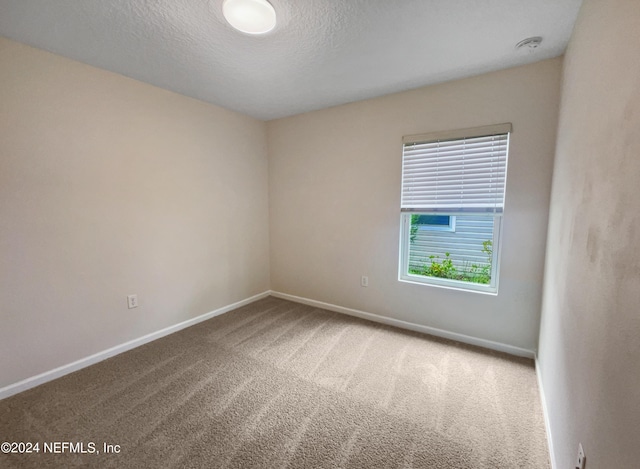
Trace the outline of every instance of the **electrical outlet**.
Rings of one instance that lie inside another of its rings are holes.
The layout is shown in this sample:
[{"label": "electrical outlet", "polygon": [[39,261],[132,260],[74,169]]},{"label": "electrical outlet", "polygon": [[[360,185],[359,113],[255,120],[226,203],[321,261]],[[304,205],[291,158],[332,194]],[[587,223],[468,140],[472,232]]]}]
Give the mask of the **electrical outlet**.
[{"label": "electrical outlet", "polygon": [[130,309],[138,307],[138,302],[137,295],[135,294],[130,294],[132,295],[128,295],[127,298],[128,308]]},{"label": "electrical outlet", "polygon": [[368,277],[366,276],[362,276],[361,279],[361,286],[364,287],[368,287]]},{"label": "electrical outlet", "polygon": [[575,469],[585,469],[585,464],[586,460],[583,448],[581,443],[579,443],[578,454]]}]

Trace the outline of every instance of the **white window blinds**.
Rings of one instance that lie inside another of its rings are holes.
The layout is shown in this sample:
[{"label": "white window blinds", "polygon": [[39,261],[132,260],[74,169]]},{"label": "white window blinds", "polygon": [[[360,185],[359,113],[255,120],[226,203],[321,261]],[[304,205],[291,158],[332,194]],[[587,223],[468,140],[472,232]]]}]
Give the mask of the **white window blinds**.
[{"label": "white window blinds", "polygon": [[458,212],[483,212],[502,213],[504,204],[509,135],[511,131],[511,124],[497,125],[445,133],[411,136],[403,138],[403,159],[401,211]]}]

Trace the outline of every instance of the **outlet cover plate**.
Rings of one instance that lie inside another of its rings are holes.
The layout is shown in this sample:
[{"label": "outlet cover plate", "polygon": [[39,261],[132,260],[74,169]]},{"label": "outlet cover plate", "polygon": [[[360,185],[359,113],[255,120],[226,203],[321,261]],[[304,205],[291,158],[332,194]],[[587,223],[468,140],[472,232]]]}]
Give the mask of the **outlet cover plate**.
[{"label": "outlet cover plate", "polygon": [[138,301],[136,293],[131,295],[128,295],[127,298],[128,308],[130,309],[138,307]]},{"label": "outlet cover plate", "polygon": [[583,448],[581,443],[579,443],[578,454],[576,462],[576,469],[585,469],[585,456]]}]

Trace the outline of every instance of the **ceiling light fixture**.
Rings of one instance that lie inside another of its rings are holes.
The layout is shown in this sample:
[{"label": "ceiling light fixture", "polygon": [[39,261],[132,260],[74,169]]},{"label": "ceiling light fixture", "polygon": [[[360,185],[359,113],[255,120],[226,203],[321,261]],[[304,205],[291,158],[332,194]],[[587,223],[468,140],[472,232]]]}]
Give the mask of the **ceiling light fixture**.
[{"label": "ceiling light fixture", "polygon": [[224,0],[222,7],[224,17],[231,26],[240,31],[249,34],[263,34],[273,30],[276,24],[276,14],[272,5],[266,0]]}]

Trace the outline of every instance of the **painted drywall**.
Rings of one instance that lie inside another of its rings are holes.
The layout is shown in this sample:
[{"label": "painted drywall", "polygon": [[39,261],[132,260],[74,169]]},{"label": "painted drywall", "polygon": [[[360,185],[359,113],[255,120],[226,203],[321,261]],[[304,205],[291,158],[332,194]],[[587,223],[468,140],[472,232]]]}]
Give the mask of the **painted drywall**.
[{"label": "painted drywall", "polygon": [[[0,357],[0,387],[7,385],[219,308],[269,289],[269,273],[266,126],[263,122],[4,39],[0,39]],[[140,307],[127,310],[126,295],[137,293]]]},{"label": "painted drywall", "polygon": [[[271,265],[271,290],[531,350],[537,345],[550,187],[560,90],[561,58],[506,70],[268,122]],[[495,124],[510,121],[515,129],[511,137],[499,292],[497,296],[398,282],[398,271],[402,135],[406,135]],[[369,288],[360,287],[360,277],[369,276]]]},{"label": "painted drywall", "polygon": [[585,0],[566,55],[550,216],[540,340],[539,366],[546,402],[557,468],[573,467],[580,441],[584,446],[587,469],[638,467],[640,459],[640,278],[640,62],[640,3],[636,0]]}]

